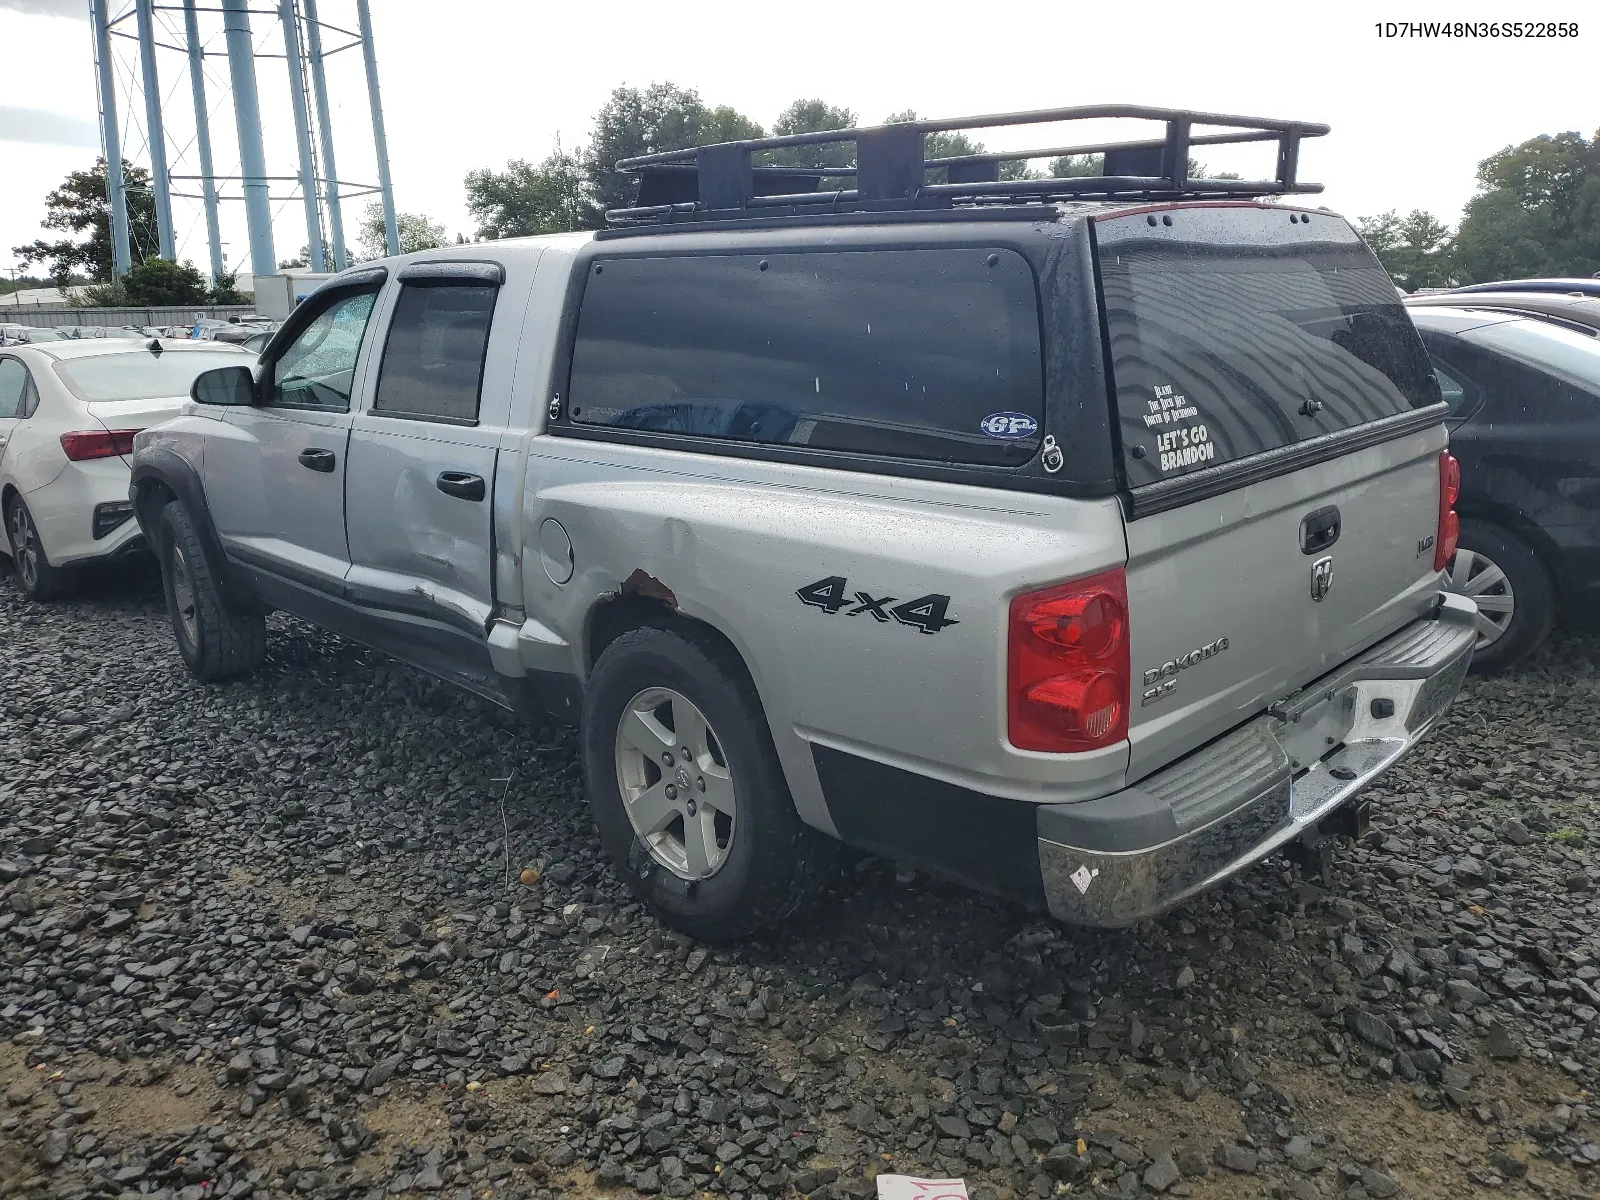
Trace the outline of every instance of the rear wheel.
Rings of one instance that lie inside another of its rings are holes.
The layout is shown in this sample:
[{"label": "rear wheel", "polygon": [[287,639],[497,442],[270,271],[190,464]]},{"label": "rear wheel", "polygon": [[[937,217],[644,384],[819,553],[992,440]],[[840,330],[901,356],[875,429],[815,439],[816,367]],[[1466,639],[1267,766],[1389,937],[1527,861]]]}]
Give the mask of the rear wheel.
[{"label": "rear wheel", "polygon": [[1448,569],[1448,589],[1473,600],[1479,607],[1477,622],[1478,637],[1473,660],[1473,670],[1488,672],[1500,671],[1522,660],[1546,638],[1553,624],[1556,594],[1548,572],[1535,553],[1524,543],[1498,526],[1479,521],[1463,521],[1457,551]]},{"label": "rear wheel", "polygon": [[49,563],[26,503],[19,496],[12,499],[5,514],[7,534],[17,578],[25,594],[34,601],[47,601],[67,597],[73,590],[74,576],[67,570],[53,566]]},{"label": "rear wheel", "polygon": [[263,613],[235,613],[226,606],[202,548],[191,517],[180,501],[171,501],[162,509],[157,524],[158,553],[169,614],[180,656],[194,677],[207,683],[250,672],[260,665],[265,655],[265,619]]},{"label": "rear wheel", "polygon": [[683,630],[649,627],[628,631],[609,645],[596,663],[585,698],[581,737],[590,803],[605,848],[631,889],[668,925],[710,942],[743,937],[790,914],[806,900],[835,858],[836,843],[799,821],[759,701],[742,661],[714,640]]}]

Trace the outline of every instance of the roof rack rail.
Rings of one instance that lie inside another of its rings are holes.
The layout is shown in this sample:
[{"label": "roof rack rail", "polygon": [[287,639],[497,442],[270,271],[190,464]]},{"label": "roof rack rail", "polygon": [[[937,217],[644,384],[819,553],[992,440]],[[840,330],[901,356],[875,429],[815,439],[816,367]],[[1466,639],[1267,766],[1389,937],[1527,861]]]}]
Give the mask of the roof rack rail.
[{"label": "roof rack rail", "polygon": [[[1246,198],[1322,191],[1322,185],[1297,180],[1300,139],[1328,134],[1325,124],[1132,105],[1098,105],[900,123],[741,140],[649,154],[620,160],[615,169],[641,178],[636,206],[609,210],[605,218],[614,229],[675,223],[776,218],[806,214],[892,212],[1000,205],[1067,199],[1146,198]],[[1060,146],[926,159],[925,136],[939,132],[1118,118],[1164,122],[1166,134],[1158,139]],[[1192,179],[1186,175],[1192,146],[1276,141],[1276,176],[1268,180]],[[1036,179],[1002,179],[1002,163],[1074,155],[1104,154],[1102,175]],[[756,157],[780,149],[854,143],[854,166],[806,166],[763,164]],[[946,182],[928,182],[929,170],[944,171]],[[1195,133],[1196,127],[1214,127],[1218,132]]]}]

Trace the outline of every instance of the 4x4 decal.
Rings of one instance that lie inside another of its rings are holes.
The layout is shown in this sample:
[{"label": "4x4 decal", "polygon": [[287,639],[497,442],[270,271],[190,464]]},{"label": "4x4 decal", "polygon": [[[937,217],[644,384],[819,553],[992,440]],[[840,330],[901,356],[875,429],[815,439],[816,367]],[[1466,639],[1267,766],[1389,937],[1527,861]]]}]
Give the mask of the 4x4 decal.
[{"label": "4x4 decal", "polygon": [[865,591],[847,592],[847,578],[840,576],[830,576],[798,589],[796,595],[806,605],[818,608],[831,615],[843,612],[851,616],[867,614],[880,623],[888,623],[892,619],[901,624],[914,627],[930,635],[959,622],[946,616],[951,597],[940,594],[930,594],[890,607],[897,598],[893,596],[874,597]]}]

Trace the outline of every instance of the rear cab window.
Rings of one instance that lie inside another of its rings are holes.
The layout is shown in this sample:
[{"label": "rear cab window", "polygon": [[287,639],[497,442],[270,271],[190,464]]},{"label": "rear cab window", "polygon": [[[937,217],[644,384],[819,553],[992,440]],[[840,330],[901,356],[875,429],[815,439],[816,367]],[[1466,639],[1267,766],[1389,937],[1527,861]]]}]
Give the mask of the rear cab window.
[{"label": "rear cab window", "polygon": [[1434,405],[1440,399],[1426,352],[1386,273],[1349,226],[1333,214],[1297,214],[1267,206],[1256,208],[1191,208],[1097,220],[1097,251],[1113,385],[1127,481],[1133,489],[1251,458]]},{"label": "rear cab window", "polygon": [[982,247],[646,256],[604,259],[591,265],[579,314],[569,392],[572,425],[670,433],[708,439],[977,465],[1018,466],[1033,457],[1040,446],[1044,409],[1037,291],[1031,266],[1014,250]]},{"label": "rear cab window", "polygon": [[382,416],[468,425],[478,422],[484,361],[491,324],[499,287],[465,282],[422,285],[403,285],[387,335],[372,412]]}]

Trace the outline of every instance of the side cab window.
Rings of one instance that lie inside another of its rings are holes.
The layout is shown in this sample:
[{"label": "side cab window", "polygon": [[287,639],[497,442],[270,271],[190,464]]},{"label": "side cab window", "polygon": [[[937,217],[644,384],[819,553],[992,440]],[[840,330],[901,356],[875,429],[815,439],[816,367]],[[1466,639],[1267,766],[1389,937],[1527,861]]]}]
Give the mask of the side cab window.
[{"label": "side cab window", "polygon": [[1019,252],[986,246],[899,249],[623,256],[593,263],[579,310],[569,382],[569,430],[597,429],[979,466],[1019,467],[1036,456],[1044,415],[1043,357],[1034,272]]},{"label": "side cab window", "polygon": [[262,384],[261,405],[343,412],[349,409],[356,364],[381,281],[359,291],[343,291],[321,301],[321,309],[268,366]]},{"label": "side cab window", "polygon": [[377,416],[472,426],[478,423],[485,355],[502,273],[497,264],[427,263],[408,268],[400,274],[401,288],[388,331],[372,411]]}]

